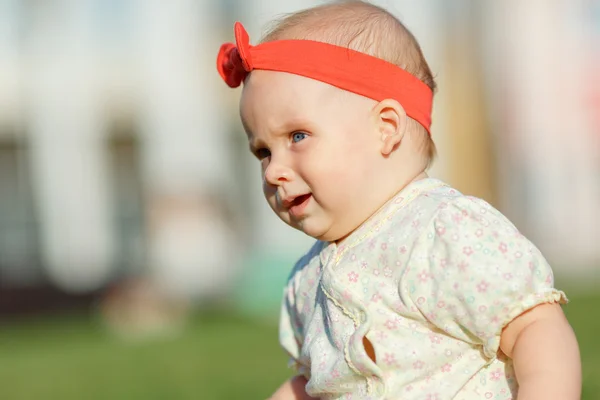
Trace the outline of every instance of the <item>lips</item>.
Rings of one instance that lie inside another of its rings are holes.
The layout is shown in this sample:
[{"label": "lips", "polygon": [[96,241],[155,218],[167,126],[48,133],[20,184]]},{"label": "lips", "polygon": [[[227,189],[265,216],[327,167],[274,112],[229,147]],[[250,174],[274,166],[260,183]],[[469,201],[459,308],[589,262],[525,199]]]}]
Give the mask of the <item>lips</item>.
[{"label": "lips", "polygon": [[281,204],[286,208],[287,208],[291,215],[298,217],[302,215],[304,210],[312,197],[312,193],[301,195],[293,197],[287,197]]}]

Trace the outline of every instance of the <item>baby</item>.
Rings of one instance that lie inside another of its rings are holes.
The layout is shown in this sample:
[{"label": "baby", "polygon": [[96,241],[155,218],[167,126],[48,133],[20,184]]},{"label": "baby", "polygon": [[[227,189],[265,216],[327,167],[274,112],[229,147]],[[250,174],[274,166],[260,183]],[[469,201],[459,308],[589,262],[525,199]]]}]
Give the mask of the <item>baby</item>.
[{"label": "baby", "polygon": [[272,399],[430,399],[579,399],[581,375],[577,339],[559,306],[567,300],[562,292],[553,288],[553,272],[541,254],[502,214],[482,200],[467,196],[425,173],[435,153],[430,131],[434,79],[414,37],[395,17],[378,7],[357,0],[325,5],[287,16],[255,47],[240,24],[235,25],[236,44],[223,44],[217,62],[219,73],[232,88],[244,84],[239,110],[251,150],[262,166],[264,195],[274,212],[286,223],[318,240],[314,246],[294,267],[285,290],[280,325],[280,340],[298,374],[275,391]]}]

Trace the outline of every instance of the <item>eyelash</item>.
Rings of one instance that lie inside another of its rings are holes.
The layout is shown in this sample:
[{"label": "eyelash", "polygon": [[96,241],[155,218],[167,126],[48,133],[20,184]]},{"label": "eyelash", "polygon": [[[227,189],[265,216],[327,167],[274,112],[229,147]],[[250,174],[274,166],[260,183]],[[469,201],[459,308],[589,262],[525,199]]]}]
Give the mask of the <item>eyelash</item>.
[{"label": "eyelash", "polygon": [[[305,132],[301,131],[294,131],[294,132],[290,134],[290,136],[292,143],[298,143],[309,135]],[[254,153],[256,157],[260,160],[270,157],[271,153],[269,149],[265,148],[258,148]],[[303,138],[297,141],[294,141],[294,139],[295,135],[304,135]]]}]

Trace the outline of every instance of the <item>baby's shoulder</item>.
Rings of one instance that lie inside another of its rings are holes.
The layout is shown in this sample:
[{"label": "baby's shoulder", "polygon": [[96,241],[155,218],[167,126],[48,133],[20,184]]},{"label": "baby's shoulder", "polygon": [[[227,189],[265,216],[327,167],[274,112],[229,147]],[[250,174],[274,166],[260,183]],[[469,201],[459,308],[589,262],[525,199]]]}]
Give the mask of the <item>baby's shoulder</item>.
[{"label": "baby's shoulder", "polygon": [[384,230],[397,232],[409,230],[415,233],[421,233],[423,229],[450,215],[460,214],[461,215],[474,215],[476,211],[483,210],[487,211],[494,208],[483,200],[475,197],[466,196],[456,189],[445,184],[441,184],[423,191],[402,206],[392,210],[391,214],[385,217],[387,223]]},{"label": "baby's shoulder", "polygon": [[474,196],[465,195],[456,189],[449,186],[444,186],[421,194],[414,203],[413,210],[409,211],[413,214],[422,214],[428,226],[441,226],[460,229],[467,229],[474,226],[481,226],[485,227],[494,226],[495,228],[510,231],[517,231],[512,222],[498,210],[485,200]]},{"label": "baby's shoulder", "polygon": [[453,247],[459,244],[458,237],[470,241],[485,237],[492,241],[507,239],[514,241],[521,241],[525,239],[511,221],[498,210],[486,201],[480,198],[466,195],[448,185],[444,185],[421,193],[392,216],[379,234],[383,236],[399,238],[406,246],[415,246],[422,242],[442,244]]}]

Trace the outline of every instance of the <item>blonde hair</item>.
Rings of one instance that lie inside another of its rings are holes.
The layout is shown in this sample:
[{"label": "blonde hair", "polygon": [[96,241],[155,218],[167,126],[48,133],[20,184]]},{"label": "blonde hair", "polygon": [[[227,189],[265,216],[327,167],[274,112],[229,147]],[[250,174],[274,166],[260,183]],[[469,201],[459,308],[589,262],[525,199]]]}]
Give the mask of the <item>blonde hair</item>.
[{"label": "blonde hair", "polygon": [[[290,14],[275,22],[262,39],[261,43],[278,40],[297,39],[319,41],[359,51],[384,60],[398,66],[415,76],[423,82],[435,93],[436,83],[419,45],[412,33],[394,16],[382,8],[360,0],[349,0],[330,3]],[[419,133],[423,138],[422,149],[430,165],[436,154],[435,145],[428,132],[418,123],[410,118],[409,131]]]}]

